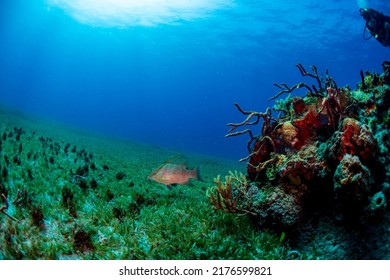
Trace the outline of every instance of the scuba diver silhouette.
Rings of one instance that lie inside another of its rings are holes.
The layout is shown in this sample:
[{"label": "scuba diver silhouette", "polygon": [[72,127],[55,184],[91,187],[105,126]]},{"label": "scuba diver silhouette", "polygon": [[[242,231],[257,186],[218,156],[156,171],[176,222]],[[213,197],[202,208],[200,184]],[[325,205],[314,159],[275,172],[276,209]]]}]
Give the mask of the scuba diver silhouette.
[{"label": "scuba diver silhouette", "polygon": [[364,39],[369,39],[373,37],[383,45],[383,46],[388,47],[390,46],[390,17],[383,14],[373,9],[369,8],[360,8],[360,13],[366,22],[364,31],[367,29],[371,33],[371,37]]}]

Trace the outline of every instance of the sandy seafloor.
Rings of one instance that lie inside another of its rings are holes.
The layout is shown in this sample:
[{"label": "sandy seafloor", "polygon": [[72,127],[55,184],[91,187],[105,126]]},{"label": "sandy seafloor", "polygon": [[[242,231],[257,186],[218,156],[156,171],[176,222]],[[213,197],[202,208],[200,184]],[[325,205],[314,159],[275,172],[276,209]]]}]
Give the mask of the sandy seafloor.
[{"label": "sandy seafloor", "polygon": [[[245,173],[245,163],[203,155],[187,153],[92,133],[40,118],[31,116],[0,106],[0,137],[1,141],[0,174],[0,192],[6,196],[8,205],[5,211],[10,217],[0,212],[0,259],[250,259],[390,259],[390,220],[388,210],[383,222],[363,228],[348,228],[326,217],[312,215],[294,234],[273,232],[259,228],[246,216],[238,216],[213,210],[207,195],[207,189],[215,187],[214,178],[219,175],[223,178],[231,171],[237,170]],[[147,178],[152,171],[166,161],[186,163],[190,168],[200,167],[203,181],[191,180],[191,185],[178,185],[170,189]],[[5,202],[1,201],[1,207],[6,206]]]}]

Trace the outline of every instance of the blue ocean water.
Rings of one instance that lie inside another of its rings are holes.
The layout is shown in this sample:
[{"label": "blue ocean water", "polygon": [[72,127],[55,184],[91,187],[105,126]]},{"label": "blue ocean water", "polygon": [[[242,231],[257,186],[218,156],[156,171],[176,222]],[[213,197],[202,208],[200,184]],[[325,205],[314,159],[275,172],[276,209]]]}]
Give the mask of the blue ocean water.
[{"label": "blue ocean water", "polygon": [[247,135],[225,139],[228,122],[242,122],[243,117],[232,104],[237,101],[245,110],[263,111],[274,103],[265,101],[279,91],[272,83],[294,84],[301,81],[312,82],[302,78],[294,65],[299,62],[306,66],[315,65],[323,73],[327,67],[339,86],[349,84],[353,89],[360,80],[360,69],[381,72],[382,61],[390,59],[390,48],[385,48],[373,38],[369,40],[363,39],[364,22],[359,13],[359,6],[366,5],[390,16],[390,1],[361,1],[341,0],[321,1],[299,0],[294,1],[278,0],[192,0],[152,0],[148,1],[124,0],[1,0],[0,5],[0,103],[37,115],[60,121],[83,129],[175,149],[238,159],[247,155],[246,147]]}]

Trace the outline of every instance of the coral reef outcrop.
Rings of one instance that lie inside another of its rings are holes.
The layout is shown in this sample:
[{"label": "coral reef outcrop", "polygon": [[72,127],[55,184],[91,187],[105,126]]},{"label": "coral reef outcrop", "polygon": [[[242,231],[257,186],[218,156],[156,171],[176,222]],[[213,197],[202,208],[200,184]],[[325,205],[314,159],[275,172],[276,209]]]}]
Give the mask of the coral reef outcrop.
[{"label": "coral reef outcrop", "polygon": [[[390,145],[389,129],[390,123],[389,110],[390,100],[390,63],[386,61],[383,65],[384,73],[380,75],[369,72],[361,73],[361,81],[353,91],[349,86],[339,88],[326,69],[325,75],[320,75],[316,67],[312,65],[310,73],[300,64],[296,65],[302,76],[306,78],[314,79],[316,86],[301,82],[292,86],[284,84],[274,84],[281,90],[269,100],[276,100],[275,105],[264,112],[246,111],[236,103],[234,104],[242,114],[246,115],[246,119],[240,123],[229,123],[230,130],[226,137],[249,134],[248,149],[249,155],[239,161],[247,161],[247,181],[242,180],[238,191],[233,188],[230,192],[232,201],[240,201],[240,213],[249,212],[256,222],[263,226],[272,227],[284,231],[296,228],[304,216],[308,216],[313,209],[325,211],[333,215],[335,220],[363,224],[382,214],[387,207],[390,195],[389,187],[390,161],[389,151]],[[305,97],[292,96],[292,93],[301,88],[307,89]],[[261,125],[261,134],[253,135],[251,127]],[[215,189],[210,189],[208,197],[215,197]],[[282,94],[288,94],[287,98],[277,100]],[[225,210],[223,204],[214,209]],[[215,205],[217,200],[211,198],[211,203]],[[278,117],[274,116],[273,112],[279,112]]]}]

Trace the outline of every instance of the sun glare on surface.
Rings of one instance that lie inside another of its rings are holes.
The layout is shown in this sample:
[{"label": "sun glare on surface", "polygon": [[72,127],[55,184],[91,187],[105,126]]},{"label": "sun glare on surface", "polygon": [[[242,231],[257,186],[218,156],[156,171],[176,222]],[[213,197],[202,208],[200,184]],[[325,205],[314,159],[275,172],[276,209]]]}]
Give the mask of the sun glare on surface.
[{"label": "sun glare on surface", "polygon": [[115,27],[148,26],[154,26],[160,24],[173,24],[180,21],[189,21],[206,16],[214,10],[230,6],[234,0],[47,0],[49,7],[59,7],[78,21],[82,23],[97,26]]}]

